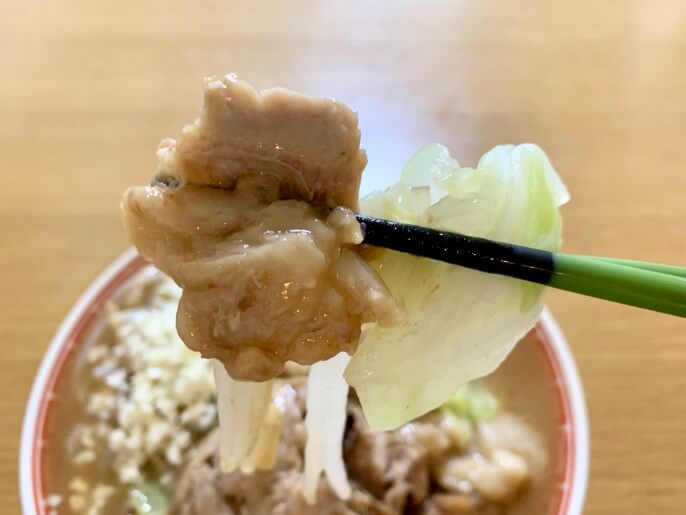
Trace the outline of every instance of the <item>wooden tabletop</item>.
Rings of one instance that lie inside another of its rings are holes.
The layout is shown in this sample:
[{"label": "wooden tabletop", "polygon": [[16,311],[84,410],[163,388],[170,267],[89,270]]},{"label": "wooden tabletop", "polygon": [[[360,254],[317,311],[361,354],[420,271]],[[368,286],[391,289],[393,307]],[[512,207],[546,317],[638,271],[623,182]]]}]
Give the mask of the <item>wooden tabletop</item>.
[{"label": "wooden tabletop", "polygon": [[[371,165],[392,173],[423,142],[443,141],[463,164],[474,164],[481,154],[497,143],[533,141],[544,147],[574,195],[565,211],[565,250],[686,264],[686,4],[678,0],[657,2],[533,1],[414,1],[374,2],[294,0],[262,1],[5,0],[0,17],[0,159],[4,184],[0,187],[0,339],[2,343],[0,381],[0,504],[2,513],[19,513],[16,470],[20,425],[30,385],[48,341],[72,303],[98,272],[127,247],[118,216],[118,198],[126,185],[145,182],[155,169],[154,151],[160,138],[173,135],[198,112],[202,75],[236,72],[259,87],[282,85],[301,91],[340,98],[358,110]],[[686,505],[686,320],[551,291],[547,299],[570,341],[585,384],[592,427],[592,468],[587,514],[682,514]]]}]

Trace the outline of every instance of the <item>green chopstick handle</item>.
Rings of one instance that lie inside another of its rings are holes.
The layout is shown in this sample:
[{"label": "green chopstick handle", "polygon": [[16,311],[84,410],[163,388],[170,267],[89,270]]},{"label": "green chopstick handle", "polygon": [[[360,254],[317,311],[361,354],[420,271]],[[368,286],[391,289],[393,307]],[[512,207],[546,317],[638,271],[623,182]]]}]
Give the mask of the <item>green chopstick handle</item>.
[{"label": "green chopstick handle", "polygon": [[657,263],[646,262],[634,260],[623,259],[593,256],[594,259],[606,262],[618,264],[651,271],[658,272],[669,275],[686,278],[686,267],[682,267]]},{"label": "green chopstick handle", "polygon": [[552,287],[634,306],[684,317],[686,317],[686,270],[673,266],[607,258],[557,253],[553,253],[553,272],[548,283]]}]

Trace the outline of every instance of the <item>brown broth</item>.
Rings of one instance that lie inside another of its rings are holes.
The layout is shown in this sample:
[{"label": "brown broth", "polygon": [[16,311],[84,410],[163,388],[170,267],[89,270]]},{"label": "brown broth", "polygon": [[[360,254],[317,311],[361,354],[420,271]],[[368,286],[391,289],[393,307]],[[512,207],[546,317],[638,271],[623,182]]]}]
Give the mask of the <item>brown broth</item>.
[{"label": "brown broth", "polygon": [[[89,345],[82,345],[75,356],[67,362],[54,391],[54,400],[56,404],[47,423],[45,439],[48,443],[49,452],[44,452],[46,476],[45,481],[47,494],[58,494],[63,497],[58,511],[59,515],[79,515],[70,508],[68,495],[70,483],[74,477],[84,478],[91,486],[100,483],[117,486],[118,480],[108,466],[108,450],[104,448],[100,450],[102,454],[91,464],[76,465],[72,462],[74,446],[69,443],[72,431],[77,423],[95,423],[95,417],[86,413],[84,407],[87,394],[94,385],[85,356]],[[106,505],[106,513],[125,514],[127,492],[123,489],[117,489]],[[113,341],[113,336],[107,327],[101,329],[100,342],[105,341],[110,345]]]},{"label": "brown broth", "polygon": [[561,433],[558,423],[558,414],[560,407],[556,405],[556,400],[552,390],[551,381],[547,374],[547,363],[534,332],[530,334],[520,342],[497,371],[487,377],[484,381],[499,400],[502,408],[517,415],[537,432],[543,443],[548,459],[546,465],[541,470],[533,471],[530,487],[517,503],[507,510],[507,515],[526,515],[551,513],[557,485],[559,462],[559,444]]}]

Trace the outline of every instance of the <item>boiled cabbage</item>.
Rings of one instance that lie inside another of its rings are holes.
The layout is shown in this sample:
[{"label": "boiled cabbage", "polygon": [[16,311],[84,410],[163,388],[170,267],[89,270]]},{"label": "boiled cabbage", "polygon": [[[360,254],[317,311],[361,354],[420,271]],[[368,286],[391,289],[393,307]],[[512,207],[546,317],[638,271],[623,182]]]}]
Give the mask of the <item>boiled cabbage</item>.
[{"label": "boiled cabbage", "polygon": [[155,482],[146,482],[128,491],[128,499],[131,509],[135,515],[163,515],[168,513],[169,507],[169,500],[168,496],[160,484]]},{"label": "boiled cabbage", "polygon": [[499,410],[499,401],[488,388],[478,382],[473,382],[464,385],[447,401],[440,407],[445,414],[446,411],[458,416],[477,422],[494,418],[497,414]]},{"label": "boiled cabbage", "polygon": [[[344,377],[355,388],[370,426],[375,429],[392,429],[443,404],[463,385],[494,370],[535,323],[542,309],[541,286],[384,249],[370,260],[406,314],[404,322],[389,328],[371,327],[349,364]],[[560,248],[561,222],[558,206],[569,199],[568,193],[542,150],[534,145],[498,146],[483,156],[475,169],[461,167],[442,145],[434,144],[420,149],[404,167],[400,181],[385,191],[374,193],[362,201],[362,210],[365,214],[550,250]]]}]

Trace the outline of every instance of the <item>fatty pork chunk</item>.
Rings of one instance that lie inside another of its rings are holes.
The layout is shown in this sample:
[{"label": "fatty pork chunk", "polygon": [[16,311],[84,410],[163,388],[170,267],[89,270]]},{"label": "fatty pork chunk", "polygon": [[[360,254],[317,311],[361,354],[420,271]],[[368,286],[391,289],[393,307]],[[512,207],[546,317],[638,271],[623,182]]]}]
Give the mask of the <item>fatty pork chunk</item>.
[{"label": "fatty pork chunk", "polygon": [[360,135],[355,114],[339,102],[302,96],[282,89],[258,90],[230,75],[220,80],[206,80],[203,110],[194,124],[185,127],[178,141],[163,139],[159,150],[160,168],[153,185],[129,188],[122,197],[123,222],[137,251],[178,283],[183,291],[177,314],[177,331],[186,345],[206,357],[219,359],[235,380],[265,381],[278,375],[288,359],[304,365],[330,358],[342,351],[352,354],[357,347],[362,323],[394,324],[400,311],[380,278],[357,253],[354,246],[362,241],[361,229],[354,216],[365,155],[359,147]]}]

